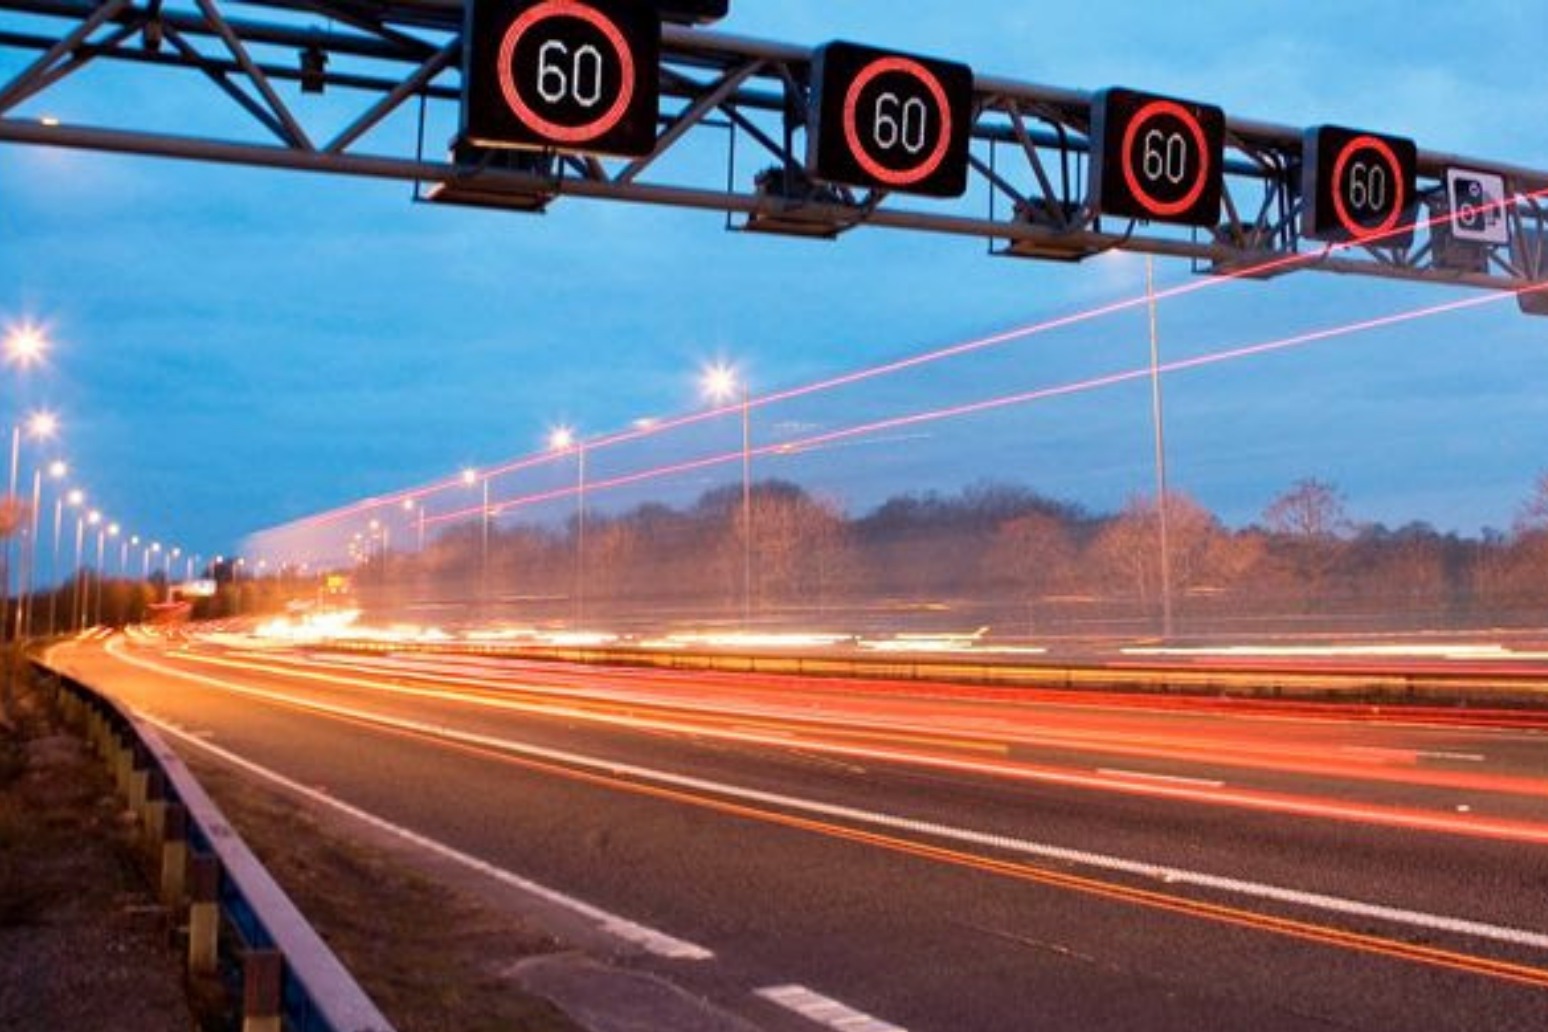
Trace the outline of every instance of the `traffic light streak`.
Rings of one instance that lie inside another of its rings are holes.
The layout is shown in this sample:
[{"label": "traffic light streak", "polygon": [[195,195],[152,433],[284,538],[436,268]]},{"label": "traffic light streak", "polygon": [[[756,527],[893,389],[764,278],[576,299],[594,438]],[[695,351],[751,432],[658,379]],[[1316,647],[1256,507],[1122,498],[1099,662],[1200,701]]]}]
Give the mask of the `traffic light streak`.
[{"label": "traffic light streak", "polygon": [[[745,406],[750,411],[884,377],[1138,309],[1151,304],[1151,296],[1142,294],[1075,312],[797,386],[746,399]],[[1302,266],[1311,266],[1345,250],[1368,248],[1423,228],[1450,222],[1449,211],[1348,241],[1330,242],[1313,251],[1292,254],[1245,268],[1155,291],[1154,301],[1158,304],[1238,281],[1288,272]],[[459,474],[436,481],[363,500],[287,523],[288,529],[336,522],[410,501],[419,501],[466,487]],[[590,453],[714,420],[742,410],[745,403],[738,401],[709,409],[661,419],[646,427],[635,427],[586,440],[585,447]],[[494,478],[560,461],[565,455],[546,451],[529,454],[479,471],[480,478]],[[1548,290],[1548,282],[1483,296],[1484,303]],[[1529,202],[1548,198],[1548,188],[1520,196]],[[1195,362],[1208,365],[1220,358],[1206,355]],[[1118,383],[1137,378],[1130,374],[1119,374]],[[429,522],[443,522],[453,516],[439,516]],[[1337,336],[1339,330],[1329,329],[1322,336]],[[1440,312],[1418,308],[1421,313],[1436,314]],[[707,464],[731,461],[723,458]],[[1162,372],[1178,371],[1164,366]],[[1394,322],[1406,320],[1388,316]]]},{"label": "traffic light streak", "polygon": [[[859,438],[1099,390],[1148,379],[1153,373],[1148,365],[1073,382],[872,421],[792,440],[755,446],[748,451],[753,458],[787,456]],[[1265,355],[1351,335],[1378,330],[1499,303],[1525,293],[1548,291],[1548,282],[1518,291],[1484,294],[1310,331],[1277,339],[1163,363],[1156,370],[1161,374],[1179,373]],[[586,493],[620,488],[742,461],[742,448],[585,483]],[[572,497],[581,489],[580,485],[569,485],[535,493],[492,500],[490,506],[493,515],[541,503]],[[425,517],[427,525],[452,522],[480,515],[480,505]],[[740,403],[707,415],[741,410]]]}]

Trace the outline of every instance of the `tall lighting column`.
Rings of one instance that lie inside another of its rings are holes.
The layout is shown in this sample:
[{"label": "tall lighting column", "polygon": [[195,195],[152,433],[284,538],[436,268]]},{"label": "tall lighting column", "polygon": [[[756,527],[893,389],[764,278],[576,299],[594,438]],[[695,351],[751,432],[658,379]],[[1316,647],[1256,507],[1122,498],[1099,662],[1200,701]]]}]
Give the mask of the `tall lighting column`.
[{"label": "tall lighting column", "polygon": [[481,526],[480,565],[478,597],[481,608],[485,603],[488,588],[489,545],[490,533],[489,478],[486,474],[481,476],[477,470],[469,468],[463,471],[462,478],[464,485],[471,487],[482,482],[482,498],[480,514]]},{"label": "tall lighting column", "polygon": [[[34,467],[33,475],[29,549],[26,564],[22,595],[27,601],[23,609],[26,618],[20,624],[21,637],[30,637],[34,629],[33,596],[38,585],[39,540],[42,484],[45,471],[42,466]],[[46,467],[48,478],[55,480],[61,479],[68,473],[68,467],[63,461],[55,460]],[[57,558],[57,516],[56,518],[56,554]],[[51,591],[50,597],[51,605],[54,597]]]},{"label": "tall lighting column", "polygon": [[570,427],[559,427],[551,432],[549,439],[550,449],[561,454],[574,449],[577,462],[576,545],[573,625],[578,629],[584,620],[585,586],[585,558],[586,512],[585,500],[586,478],[586,454],[585,443]]},{"label": "tall lighting column", "polygon": [[750,483],[751,440],[750,433],[750,392],[747,380],[738,377],[734,369],[724,364],[718,364],[705,370],[701,382],[703,394],[716,404],[725,405],[740,397],[742,445],[743,602],[743,629],[751,626],[752,559],[752,517]]}]

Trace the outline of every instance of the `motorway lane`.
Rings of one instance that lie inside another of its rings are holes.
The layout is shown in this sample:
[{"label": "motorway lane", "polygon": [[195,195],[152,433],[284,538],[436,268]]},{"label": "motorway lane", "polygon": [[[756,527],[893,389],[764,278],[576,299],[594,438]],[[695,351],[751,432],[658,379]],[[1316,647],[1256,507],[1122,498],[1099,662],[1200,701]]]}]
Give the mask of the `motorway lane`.
[{"label": "motorway lane", "polygon": [[534,706],[550,706],[558,699],[578,707],[603,699],[609,712],[654,713],[679,725],[685,719],[710,732],[709,714],[719,716],[712,733],[751,736],[762,721],[778,721],[778,737],[859,749],[890,744],[927,745],[1048,764],[1135,782],[1151,777],[1226,782],[1235,789],[1281,790],[1301,784],[1336,790],[1340,800],[1424,806],[1435,812],[1532,819],[1544,816],[1542,800],[1548,793],[1548,756],[1540,732],[1343,722],[1255,710],[1252,716],[1170,711],[1170,705],[1142,712],[1060,702],[1042,705],[1000,704],[992,707],[947,696],[950,686],[895,686],[883,692],[859,682],[834,683],[788,678],[754,680],[719,674],[583,670],[516,663],[456,663],[410,656],[385,658],[317,656],[204,659],[223,666],[295,664],[309,669],[321,665],[346,676],[385,674],[514,698],[519,687]]},{"label": "motorway lane", "polygon": [[[1240,894],[945,837],[940,826],[1175,867],[1535,932],[1548,930],[1543,846],[1367,826],[1048,783],[1022,784],[980,774],[815,752],[799,743],[767,744],[478,707],[421,696],[406,697],[178,659],[160,660],[210,677],[543,747],[804,800],[931,822],[939,827],[912,832],[630,775],[620,778],[499,748],[449,745],[397,730],[370,729],[163,677],[154,688],[142,672],[79,648],[61,654],[67,664],[110,678],[124,699],[207,735],[225,747],[531,877],[715,950],[713,962],[670,972],[737,1010],[767,1018],[750,993],[790,982],[811,985],[908,1029],[1269,1027],[1274,1028],[1537,1028],[1548,1017],[1546,989],[1446,967],[1436,958],[1398,960],[1378,955],[1379,943],[1305,943],[1306,927],[1335,925],[1537,968],[1548,966],[1547,942],[1515,943]],[[1303,921],[1292,936],[1242,924],[1230,915],[1168,912],[1192,899]],[[1137,893],[1163,887],[1173,904]],[[1049,884],[1063,875],[1104,882]],[[820,819],[826,829],[779,823]]]}]

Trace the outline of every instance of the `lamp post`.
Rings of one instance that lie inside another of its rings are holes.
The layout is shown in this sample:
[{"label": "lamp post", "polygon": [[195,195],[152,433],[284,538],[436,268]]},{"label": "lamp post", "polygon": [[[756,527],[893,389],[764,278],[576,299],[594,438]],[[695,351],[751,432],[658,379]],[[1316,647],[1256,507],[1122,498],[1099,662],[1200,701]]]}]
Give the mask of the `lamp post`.
[{"label": "lamp post", "polygon": [[426,508],[423,502],[419,502],[412,498],[406,498],[402,503],[406,521],[416,528],[416,553],[422,553],[424,549]]},{"label": "lamp post", "polygon": [[[73,566],[73,574],[70,626],[72,631],[80,631],[84,626],[85,613],[83,595],[84,568],[82,559],[85,531],[88,521],[88,514],[80,512],[77,516],[75,540],[75,560]],[[90,516],[93,523],[100,519],[100,514],[93,511]]]},{"label": "lamp post", "polygon": [[481,607],[487,597],[489,553],[490,523],[489,490],[489,477],[480,475],[477,470],[469,468],[463,471],[462,478],[464,485],[471,487],[482,482],[481,524],[480,572],[479,579],[479,602]]},{"label": "lamp post", "polygon": [[576,456],[577,480],[576,505],[576,555],[575,559],[573,623],[577,630],[584,620],[585,586],[585,557],[586,514],[585,499],[586,475],[586,452],[585,443],[570,427],[558,427],[550,433],[549,445],[554,452],[562,454],[573,449]]},{"label": "lamp post", "polygon": [[96,584],[94,598],[88,592],[88,598],[91,602],[90,616],[92,626],[100,626],[103,606],[104,582],[104,566],[105,542],[109,525],[98,520],[97,525],[95,575],[94,579]]},{"label": "lamp post", "polygon": [[[102,556],[102,531],[99,529],[99,546],[97,604],[95,623],[101,624],[106,611],[105,595],[105,583],[106,563]],[[106,537],[110,540],[119,538],[121,534],[121,526],[114,521],[106,527]],[[122,558],[120,564],[120,576],[122,571]]]},{"label": "lamp post", "polygon": [[[6,499],[14,505],[17,497],[21,444],[23,436],[38,440],[51,438],[57,430],[58,420],[52,413],[41,411],[29,415],[25,421],[13,425],[11,435]],[[14,625],[10,623],[10,595],[12,564],[12,533],[7,533],[0,557],[0,636],[14,628],[18,637],[22,625],[21,604],[22,594],[18,599],[18,608]],[[41,337],[13,335],[6,343],[7,355],[24,364],[33,360],[41,353],[42,344]]]},{"label": "lamp post", "polygon": [[1168,492],[1162,380],[1160,371],[1157,299],[1154,284],[1154,264],[1152,256],[1146,255],[1146,294],[1147,298],[1152,398],[1154,460],[1157,489],[1157,505],[1163,640],[1170,640],[1173,634],[1172,568],[1169,537]]},{"label": "lamp post", "polygon": [[743,604],[743,627],[749,627],[751,622],[752,547],[752,521],[750,483],[751,440],[750,435],[750,396],[748,382],[738,377],[734,369],[724,364],[718,364],[705,370],[701,381],[704,394],[716,404],[726,405],[740,396],[742,440]]},{"label": "lamp post", "polygon": [[[27,601],[23,611],[26,619],[20,623],[22,637],[30,637],[33,631],[34,613],[33,597],[39,580],[38,573],[40,516],[41,512],[41,496],[44,468],[35,466],[33,476],[28,557],[25,566],[25,577],[22,595]],[[47,477],[56,480],[63,478],[68,473],[68,467],[63,461],[55,460],[47,466]],[[57,521],[56,517],[56,556],[57,552]],[[52,605],[53,595],[51,591],[50,600]]]},{"label": "lamp post", "polygon": [[[51,637],[58,632],[57,605],[62,582],[57,575],[60,562],[61,537],[63,509],[67,501],[71,507],[78,507],[84,503],[84,492],[77,488],[56,498],[54,521],[53,545],[51,567],[51,575],[54,585],[50,598],[48,630]],[[73,618],[75,596],[72,592],[72,624]]]}]

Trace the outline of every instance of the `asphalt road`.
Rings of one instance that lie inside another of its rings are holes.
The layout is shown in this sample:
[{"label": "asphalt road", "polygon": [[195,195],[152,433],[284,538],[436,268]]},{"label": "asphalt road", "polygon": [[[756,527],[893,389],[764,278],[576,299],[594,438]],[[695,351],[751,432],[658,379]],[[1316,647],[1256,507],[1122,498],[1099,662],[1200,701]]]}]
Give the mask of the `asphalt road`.
[{"label": "asphalt road", "polygon": [[412,843],[433,871],[451,864],[532,892],[535,909],[592,929],[609,962],[657,975],[760,1029],[973,1030],[1533,1030],[1548,1028],[1548,728],[1451,726],[1435,718],[1307,715],[1293,708],[999,692],[953,687],[610,669],[443,657],[353,657],[245,647],[236,639],[168,643],[141,636],[57,648],[56,664],[161,723],[175,745],[235,762]]}]

